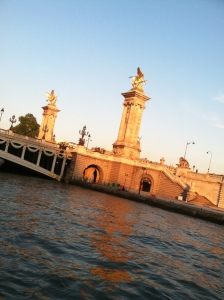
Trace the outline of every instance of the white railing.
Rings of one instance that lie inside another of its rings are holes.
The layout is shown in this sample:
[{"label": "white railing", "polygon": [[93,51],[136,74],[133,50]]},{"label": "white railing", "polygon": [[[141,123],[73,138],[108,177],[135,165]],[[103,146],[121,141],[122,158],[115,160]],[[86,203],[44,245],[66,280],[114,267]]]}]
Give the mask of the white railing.
[{"label": "white railing", "polygon": [[[30,145],[35,146],[44,146],[48,148],[59,149],[60,147],[60,145],[52,142],[49,142],[43,139],[39,139],[33,138],[26,136],[14,133],[10,130],[2,130],[1,128],[0,133],[0,137],[3,137],[4,140],[8,138],[9,139],[14,142],[23,143],[21,142],[25,143],[29,142]],[[68,149],[65,150],[69,151]]]},{"label": "white railing", "polygon": [[23,166],[40,173],[55,179],[59,181],[61,180],[61,176],[54,173],[35,164],[25,160],[20,157],[18,157],[14,155],[4,151],[0,150],[0,156],[4,159],[6,159],[10,161]]},{"label": "white railing", "polygon": [[223,177],[223,175],[209,174],[208,173],[206,174],[199,173],[193,172],[188,172],[186,176],[188,177],[186,178],[192,179],[204,181],[208,181],[208,180],[212,182],[222,182],[223,180],[224,175]]},{"label": "white railing", "polygon": [[179,177],[172,173],[165,167],[163,170],[164,174],[170,179],[174,182],[178,183],[181,187],[188,190],[189,189],[189,185],[185,182]]}]

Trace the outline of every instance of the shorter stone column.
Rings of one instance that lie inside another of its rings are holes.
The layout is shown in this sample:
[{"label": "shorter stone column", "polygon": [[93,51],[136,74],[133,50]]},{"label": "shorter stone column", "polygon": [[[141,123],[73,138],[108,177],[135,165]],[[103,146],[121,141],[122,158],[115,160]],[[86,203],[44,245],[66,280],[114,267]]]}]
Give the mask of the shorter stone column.
[{"label": "shorter stone column", "polygon": [[5,152],[8,152],[8,149],[10,142],[8,139],[6,142]]},{"label": "shorter stone column", "polygon": [[38,155],[38,157],[36,165],[39,166],[40,161],[42,153],[42,149],[40,149]]},{"label": "shorter stone column", "polygon": [[21,159],[24,159],[24,157],[26,149],[26,144],[25,146],[24,144],[23,149],[21,156]]},{"label": "shorter stone column", "polygon": [[187,201],[185,202],[190,201],[196,198],[195,187],[195,182],[193,182],[192,181],[191,186],[187,194],[186,200]]},{"label": "shorter stone column", "polygon": [[60,177],[64,176],[63,175],[64,170],[67,157],[65,156],[64,155],[62,166],[61,168]]},{"label": "shorter stone column", "polygon": [[51,172],[54,173],[54,169],[55,167],[57,156],[57,152],[55,155],[54,153],[54,158],[52,164]]}]

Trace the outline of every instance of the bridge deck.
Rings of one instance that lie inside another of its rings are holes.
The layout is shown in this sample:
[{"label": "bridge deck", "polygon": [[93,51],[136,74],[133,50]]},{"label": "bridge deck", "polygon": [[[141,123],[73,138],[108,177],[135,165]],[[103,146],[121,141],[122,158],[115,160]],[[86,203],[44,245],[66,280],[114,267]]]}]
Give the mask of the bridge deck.
[{"label": "bridge deck", "polygon": [[4,159],[25,167],[60,181],[63,176],[66,163],[66,161],[71,159],[71,153],[69,149],[60,149],[60,145],[55,143],[45,141],[44,139],[36,139],[14,133],[10,130],[4,130],[0,129],[0,157]]}]

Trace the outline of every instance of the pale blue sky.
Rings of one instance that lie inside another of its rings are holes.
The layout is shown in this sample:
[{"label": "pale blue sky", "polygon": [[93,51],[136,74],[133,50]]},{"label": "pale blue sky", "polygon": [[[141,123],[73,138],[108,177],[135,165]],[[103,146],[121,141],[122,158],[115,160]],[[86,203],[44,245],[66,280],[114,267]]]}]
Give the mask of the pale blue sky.
[{"label": "pale blue sky", "polygon": [[56,121],[55,132],[57,139],[78,142],[80,130],[85,124],[92,137],[89,147],[97,146],[111,149],[117,137],[123,106],[123,98],[121,94],[131,89],[131,81],[128,77],[136,74],[137,67],[141,68],[149,82],[144,86],[145,92],[151,99],[146,105],[140,131],[142,152],[141,156],[157,162],[164,156],[167,165],[176,165],[184,152],[187,141],[194,141],[195,145],[189,144],[186,157],[191,167],[195,165],[199,172],[207,172],[210,156],[206,152],[211,151],[213,156],[210,171],[219,174],[224,174],[224,0],[157,0],[151,1],[101,0],[64,1],[54,0],[0,0],[0,109],[4,106],[5,112],[2,117],[1,128],[6,129],[10,127],[9,118],[14,114],[18,117],[32,112],[40,124],[42,117],[42,106],[46,105],[45,92],[54,90],[58,97],[57,106],[61,110]]}]

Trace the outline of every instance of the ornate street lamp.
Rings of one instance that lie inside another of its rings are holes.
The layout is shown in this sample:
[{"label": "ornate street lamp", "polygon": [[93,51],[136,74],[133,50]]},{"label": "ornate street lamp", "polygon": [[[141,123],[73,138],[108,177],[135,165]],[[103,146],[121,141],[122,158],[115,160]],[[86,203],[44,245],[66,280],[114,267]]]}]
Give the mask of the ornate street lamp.
[{"label": "ornate street lamp", "polygon": [[42,138],[43,139],[45,139],[45,133],[49,131],[49,130],[46,123],[45,127],[44,125],[42,129],[44,133],[44,134]]},{"label": "ornate street lamp", "polygon": [[124,187],[125,189],[126,179],[126,178],[128,175],[126,172],[125,174]]},{"label": "ornate street lamp", "polygon": [[1,121],[2,115],[4,112],[4,108],[1,109],[0,121]]},{"label": "ornate street lamp", "polygon": [[84,146],[85,142],[85,141],[84,137],[89,135],[89,139],[91,137],[89,133],[90,132],[86,132],[86,126],[84,126],[82,130],[79,130],[79,134],[81,135],[81,139],[80,137],[78,145],[80,145]]},{"label": "ornate street lamp", "polygon": [[212,152],[210,151],[208,151],[207,154],[211,153],[209,154],[211,154],[210,159],[208,170],[208,174],[210,170],[211,161],[212,157]]},{"label": "ornate street lamp", "polygon": [[15,119],[15,115],[13,115],[9,120],[11,123],[10,130],[13,130],[13,123],[16,123],[18,121]]},{"label": "ornate street lamp", "polygon": [[145,167],[142,167],[142,174],[140,183],[139,187],[139,191],[138,194],[140,194],[141,187],[143,183],[143,174],[146,169]]},{"label": "ornate street lamp", "polygon": [[187,142],[185,150],[184,159],[185,159],[187,148],[188,145],[192,143],[193,144],[195,144],[194,141],[190,141],[192,142]]},{"label": "ornate street lamp", "polygon": [[87,135],[88,139],[87,144],[87,150],[88,148],[89,141],[93,141],[89,139],[91,138],[91,136],[88,132]]}]

